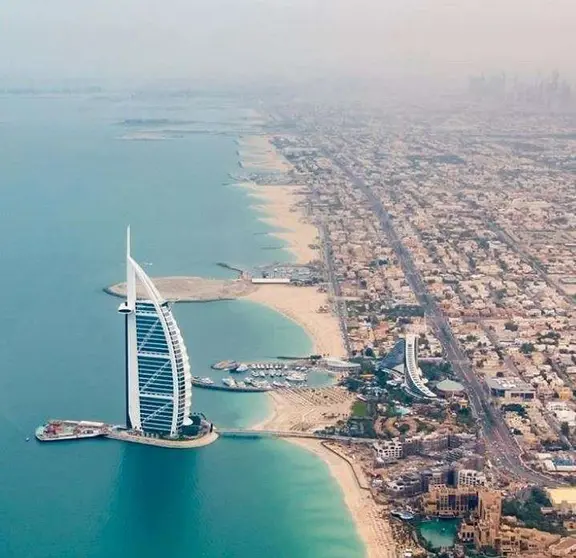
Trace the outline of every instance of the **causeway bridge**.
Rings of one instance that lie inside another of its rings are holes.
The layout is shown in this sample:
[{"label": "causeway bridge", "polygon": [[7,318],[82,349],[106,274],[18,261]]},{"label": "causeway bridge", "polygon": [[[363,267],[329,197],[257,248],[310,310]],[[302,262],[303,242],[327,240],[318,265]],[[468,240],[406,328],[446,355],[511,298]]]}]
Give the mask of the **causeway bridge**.
[{"label": "causeway bridge", "polygon": [[328,440],[346,443],[372,444],[378,440],[370,438],[360,438],[341,436],[337,435],[319,434],[309,432],[295,431],[245,429],[216,429],[218,433],[221,437],[243,438],[300,438],[313,439],[325,441]]}]

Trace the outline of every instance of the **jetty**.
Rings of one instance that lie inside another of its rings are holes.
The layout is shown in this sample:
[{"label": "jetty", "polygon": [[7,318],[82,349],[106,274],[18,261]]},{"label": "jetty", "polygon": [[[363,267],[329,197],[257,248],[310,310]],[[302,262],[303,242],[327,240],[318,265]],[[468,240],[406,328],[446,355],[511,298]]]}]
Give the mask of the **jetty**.
[{"label": "jetty", "polygon": [[371,445],[378,441],[376,438],[361,438],[357,437],[333,435],[320,433],[300,431],[296,430],[274,430],[252,429],[219,429],[218,433],[220,437],[252,439],[265,438],[291,438],[314,439],[322,441],[334,441],[342,443]]}]

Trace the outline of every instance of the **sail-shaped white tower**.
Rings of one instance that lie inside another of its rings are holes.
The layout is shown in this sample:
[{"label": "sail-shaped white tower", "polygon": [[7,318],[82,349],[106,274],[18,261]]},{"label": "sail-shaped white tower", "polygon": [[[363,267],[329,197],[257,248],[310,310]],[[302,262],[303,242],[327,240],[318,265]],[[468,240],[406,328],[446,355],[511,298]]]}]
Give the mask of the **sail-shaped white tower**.
[{"label": "sail-shaped white tower", "polygon": [[[184,341],[172,313],[169,303],[164,300],[151,280],[130,254],[130,230],[128,227],[126,260],[127,272],[127,299],[117,310],[126,316],[126,390],[127,428],[143,432],[178,438],[182,427],[191,424],[190,416],[192,391],[190,365]],[[137,298],[137,291],[144,297]]]}]

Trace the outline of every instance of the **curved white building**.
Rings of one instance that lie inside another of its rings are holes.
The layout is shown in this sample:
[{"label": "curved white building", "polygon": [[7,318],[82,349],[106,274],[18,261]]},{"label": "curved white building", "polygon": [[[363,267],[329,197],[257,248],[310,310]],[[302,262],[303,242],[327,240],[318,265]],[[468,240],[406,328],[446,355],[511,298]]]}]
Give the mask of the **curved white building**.
[{"label": "curved white building", "polygon": [[[191,424],[190,418],[192,391],[190,365],[183,339],[172,313],[169,303],[163,299],[151,280],[130,254],[130,232],[128,228],[126,261],[127,269],[127,299],[117,310],[126,316],[126,386],[127,428],[177,438],[182,427]],[[139,294],[144,298],[137,298],[137,285]]]},{"label": "curved white building", "polygon": [[427,387],[421,370],[418,365],[418,345],[417,336],[413,334],[407,334],[405,340],[405,380],[409,389],[417,395],[430,398],[436,398],[436,394]]}]

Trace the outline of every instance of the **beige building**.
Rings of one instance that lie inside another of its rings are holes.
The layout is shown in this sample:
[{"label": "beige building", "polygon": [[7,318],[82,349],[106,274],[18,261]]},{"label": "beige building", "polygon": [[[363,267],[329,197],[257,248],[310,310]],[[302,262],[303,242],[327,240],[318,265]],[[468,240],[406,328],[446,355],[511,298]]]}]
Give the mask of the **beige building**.
[{"label": "beige building", "polygon": [[551,556],[556,557],[568,557],[570,558],[576,556],[576,537],[567,537],[558,542],[554,544],[548,549]]},{"label": "beige building", "polygon": [[502,498],[499,492],[486,489],[481,489],[478,494],[478,502],[477,521],[474,540],[475,545],[477,549],[488,547],[493,548],[497,548],[501,517],[501,502]]},{"label": "beige building", "polygon": [[478,500],[478,494],[476,489],[469,487],[455,488],[444,486],[432,486],[428,493],[423,495],[422,500],[423,511],[427,515],[442,517],[461,517],[467,514],[476,507]]}]

